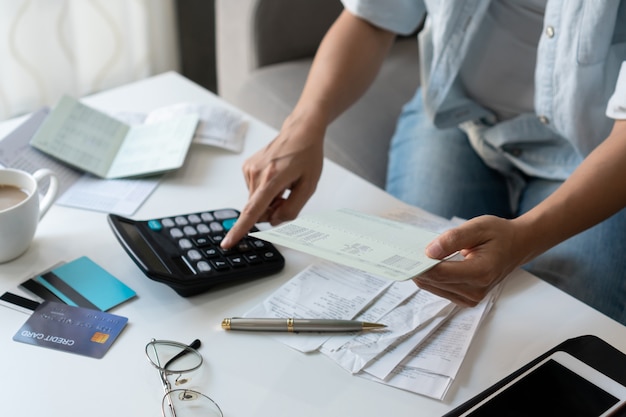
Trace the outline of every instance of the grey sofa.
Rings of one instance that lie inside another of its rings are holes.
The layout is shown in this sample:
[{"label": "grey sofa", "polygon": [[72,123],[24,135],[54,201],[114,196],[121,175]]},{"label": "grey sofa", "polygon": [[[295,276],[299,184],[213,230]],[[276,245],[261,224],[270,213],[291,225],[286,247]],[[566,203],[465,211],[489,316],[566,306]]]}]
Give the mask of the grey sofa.
[{"label": "grey sofa", "polygon": [[[340,0],[216,0],[216,51],[218,95],[278,130],[295,104],[300,94],[317,47],[325,32],[342,10]],[[417,42],[415,37],[398,38],[376,81],[358,103],[329,126],[325,141],[325,156],[379,187],[384,187],[389,143],[402,105],[410,99],[419,82]]]}]

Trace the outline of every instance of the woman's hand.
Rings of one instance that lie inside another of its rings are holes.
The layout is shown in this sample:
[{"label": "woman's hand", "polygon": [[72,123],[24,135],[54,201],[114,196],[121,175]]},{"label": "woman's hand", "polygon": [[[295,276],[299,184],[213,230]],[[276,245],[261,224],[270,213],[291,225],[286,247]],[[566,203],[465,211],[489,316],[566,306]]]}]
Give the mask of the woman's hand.
[{"label": "woman's hand", "polygon": [[283,221],[294,219],[315,190],[321,174],[323,159],[323,143],[326,127],[356,101],[364,93],[375,78],[395,38],[395,34],[371,24],[345,9],[328,31],[318,49],[302,93],[291,115],[287,118],[279,135],[270,144],[246,161],[243,168],[244,174],[249,190],[249,198],[238,220],[222,242],[222,247],[229,248],[236,244],[259,221],[269,221],[273,226]]},{"label": "woman's hand", "polygon": [[296,122],[287,121],[284,128],[273,141],[248,159],[243,166],[243,172],[249,191],[249,198],[239,218],[222,243],[222,247],[230,248],[246,235],[255,223],[266,221],[274,225],[294,219],[314,192],[321,175],[323,160],[323,141],[325,130],[317,125],[302,126]]},{"label": "woman's hand", "polygon": [[597,147],[556,191],[528,212],[513,220],[506,220],[492,216],[481,216],[471,220],[459,227],[446,232],[432,242],[426,249],[427,255],[433,258],[442,259],[458,251],[466,258],[462,261],[443,262],[415,279],[418,286],[465,306],[472,306],[478,303],[492,288],[517,267],[523,265],[550,248],[609,217],[626,206],[626,120],[617,120],[609,136]]},{"label": "woman's hand", "polygon": [[521,231],[514,220],[507,220],[493,216],[479,216],[460,226],[445,232],[430,243],[426,250],[427,256],[437,259],[443,259],[458,252],[463,256],[463,260],[457,261],[451,260],[442,262],[413,280],[419,287],[446,298],[462,306],[474,306],[480,302],[494,286],[500,282],[511,272],[525,261],[527,255],[525,251]]}]

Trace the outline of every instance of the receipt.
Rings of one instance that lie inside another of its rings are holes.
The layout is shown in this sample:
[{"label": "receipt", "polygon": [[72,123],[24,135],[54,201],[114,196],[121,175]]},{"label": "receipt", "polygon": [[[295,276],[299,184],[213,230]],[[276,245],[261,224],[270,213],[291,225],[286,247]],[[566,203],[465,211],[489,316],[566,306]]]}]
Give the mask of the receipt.
[{"label": "receipt", "polygon": [[341,209],[302,217],[272,229],[250,234],[252,236],[307,253],[312,255],[389,279],[397,281],[408,280],[424,272],[441,261],[425,256],[425,248],[438,234],[409,224],[370,215],[347,209]]}]

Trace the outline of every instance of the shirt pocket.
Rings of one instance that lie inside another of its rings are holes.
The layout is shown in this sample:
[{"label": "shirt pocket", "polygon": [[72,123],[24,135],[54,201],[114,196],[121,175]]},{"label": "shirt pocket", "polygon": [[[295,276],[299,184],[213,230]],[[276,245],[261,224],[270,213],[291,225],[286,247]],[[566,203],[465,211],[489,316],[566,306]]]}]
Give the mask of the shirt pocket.
[{"label": "shirt pocket", "polygon": [[578,27],[577,52],[577,62],[582,65],[596,64],[605,60],[613,41],[614,31],[619,8],[620,15],[624,15],[626,7],[617,0],[593,1],[583,1],[583,8],[581,20]]}]

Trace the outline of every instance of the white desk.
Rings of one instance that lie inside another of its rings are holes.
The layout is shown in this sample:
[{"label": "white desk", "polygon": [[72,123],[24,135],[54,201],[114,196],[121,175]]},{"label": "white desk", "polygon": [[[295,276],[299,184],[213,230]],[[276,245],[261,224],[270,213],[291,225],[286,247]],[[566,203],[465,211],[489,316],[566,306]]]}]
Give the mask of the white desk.
[{"label": "white desk", "polygon": [[[458,377],[444,401],[437,401],[352,376],[322,355],[304,355],[260,334],[223,332],[218,325],[224,317],[240,315],[258,303],[312,261],[306,255],[283,249],[287,262],[283,272],[267,278],[183,299],[170,289],[145,277],[121,248],[109,228],[103,213],[54,206],[43,219],[30,250],[18,260],[0,266],[0,291],[11,290],[27,276],[62,260],[71,260],[86,254],[137,291],[138,298],[112,311],[129,318],[130,323],[105,357],[99,360],[12,342],[12,337],[27,318],[26,314],[0,307],[0,377],[1,414],[7,416],[159,416],[162,391],[158,375],[144,357],[144,346],[152,337],[187,342],[200,337],[208,375],[203,391],[216,400],[227,417],[272,416],[439,416],[559,342],[583,334],[596,334],[621,350],[626,352],[626,328],[522,271],[508,281],[495,308],[477,334]],[[252,120],[243,155],[194,145],[183,169],[168,175],[134,217],[144,219],[224,207],[242,208],[248,194],[240,170],[243,159],[274,137],[275,130]],[[175,73],[168,73],[88,98],[86,103],[101,109],[147,110],[181,101],[212,102],[220,99]],[[350,207],[373,213],[382,212],[394,205],[395,199],[327,160],[318,190],[304,210],[311,211],[323,208]],[[0,138],[17,125],[17,120],[0,123]]]}]

